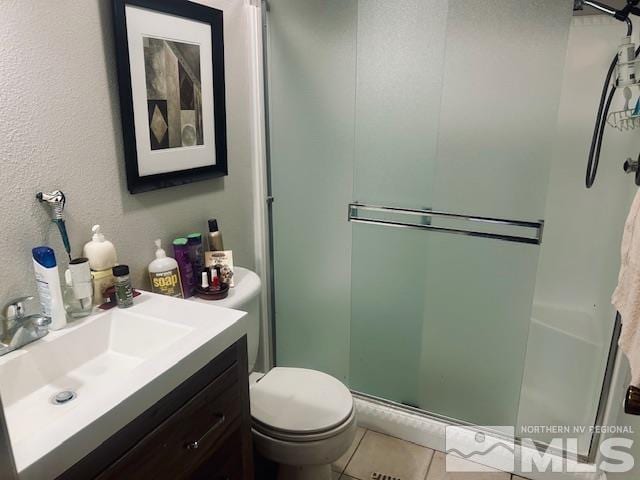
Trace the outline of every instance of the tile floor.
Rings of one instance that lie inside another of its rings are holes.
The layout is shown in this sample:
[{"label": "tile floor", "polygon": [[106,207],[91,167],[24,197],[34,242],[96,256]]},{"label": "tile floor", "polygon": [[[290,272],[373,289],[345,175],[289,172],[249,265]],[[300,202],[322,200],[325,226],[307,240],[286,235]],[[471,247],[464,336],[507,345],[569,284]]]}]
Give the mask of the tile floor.
[{"label": "tile floor", "polygon": [[371,480],[374,472],[384,474],[404,480],[526,480],[517,476],[502,472],[470,473],[459,473],[445,472],[445,454],[440,452],[370,430],[359,428],[351,448],[337,461],[333,465],[333,480]]}]

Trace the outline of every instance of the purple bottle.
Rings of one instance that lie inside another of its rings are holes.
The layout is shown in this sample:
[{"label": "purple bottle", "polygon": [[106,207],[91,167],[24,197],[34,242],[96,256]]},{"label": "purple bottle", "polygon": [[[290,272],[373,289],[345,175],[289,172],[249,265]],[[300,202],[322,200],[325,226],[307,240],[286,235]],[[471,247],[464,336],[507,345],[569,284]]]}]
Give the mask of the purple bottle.
[{"label": "purple bottle", "polygon": [[189,256],[193,273],[193,281],[194,289],[201,279],[201,273],[204,269],[204,258],[201,233],[192,233],[186,236],[188,242]]},{"label": "purple bottle", "polygon": [[184,296],[185,299],[193,296],[194,290],[194,275],[190,259],[188,242],[187,238],[177,238],[173,241],[174,257],[178,264]]}]

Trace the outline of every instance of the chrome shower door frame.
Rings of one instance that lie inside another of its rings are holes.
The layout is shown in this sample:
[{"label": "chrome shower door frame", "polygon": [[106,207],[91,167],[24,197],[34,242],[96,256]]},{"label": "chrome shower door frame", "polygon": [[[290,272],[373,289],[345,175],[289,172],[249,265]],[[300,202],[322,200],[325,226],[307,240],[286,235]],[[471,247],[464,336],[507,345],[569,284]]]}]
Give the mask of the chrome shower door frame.
[{"label": "chrome shower door frame", "polygon": [[[386,225],[391,227],[419,229],[442,233],[495,239],[503,241],[537,245],[541,245],[544,229],[544,220],[530,221],[515,220],[460,214],[427,209],[403,208],[354,202],[348,205],[348,220],[355,223],[364,223]],[[277,336],[275,302],[277,285],[274,276],[274,253],[273,242],[274,234],[273,211],[272,167],[270,138],[269,99],[269,81],[268,46],[269,32],[268,13],[269,9],[268,0],[260,0],[262,20],[261,30],[262,40],[262,57],[265,124],[265,164],[267,193],[263,200],[267,203],[267,214],[269,253],[267,264],[270,285],[268,317],[271,329],[270,347],[271,369],[277,365],[276,350],[276,340]],[[613,378],[615,363],[619,349],[618,342],[620,331],[620,315],[616,316],[594,425],[601,425],[604,420]],[[416,416],[434,420],[457,426],[482,427],[365,393],[351,390],[356,397],[373,401]],[[480,228],[440,226],[432,224],[435,219],[457,222],[470,222],[476,226],[526,230],[530,231],[531,235],[487,231]],[[386,220],[360,215],[360,212],[397,213],[412,216],[423,222],[413,222]],[[596,458],[601,438],[601,433],[593,433],[588,454],[575,456],[580,463],[593,463]],[[536,445],[545,450],[550,446],[546,443],[535,441]],[[566,451],[548,450],[552,453],[562,456],[567,455]],[[521,438],[516,437],[516,443],[520,444]]]}]

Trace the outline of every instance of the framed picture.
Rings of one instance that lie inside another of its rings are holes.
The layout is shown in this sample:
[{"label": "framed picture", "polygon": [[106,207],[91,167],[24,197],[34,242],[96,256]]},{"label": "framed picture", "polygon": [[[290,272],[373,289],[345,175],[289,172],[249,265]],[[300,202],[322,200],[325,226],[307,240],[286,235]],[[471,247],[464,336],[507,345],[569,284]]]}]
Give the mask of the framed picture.
[{"label": "framed picture", "polygon": [[227,175],[226,120],[225,99],[223,13],[219,10],[183,0],[113,0],[115,41],[128,191],[136,193]]}]

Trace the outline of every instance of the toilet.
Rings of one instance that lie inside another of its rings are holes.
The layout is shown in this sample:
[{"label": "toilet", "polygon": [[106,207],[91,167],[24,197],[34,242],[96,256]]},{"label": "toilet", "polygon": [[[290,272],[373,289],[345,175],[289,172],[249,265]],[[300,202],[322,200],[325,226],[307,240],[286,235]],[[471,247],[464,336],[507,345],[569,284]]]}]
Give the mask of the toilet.
[{"label": "toilet", "polygon": [[276,367],[250,388],[250,393],[253,422],[253,437],[256,448],[263,456],[279,464],[278,475],[279,480],[331,480],[331,464],[345,453],[353,441],[356,431],[355,410],[351,393],[340,381],[322,372],[299,368]]},{"label": "toilet", "polygon": [[[354,402],[350,391],[342,382],[323,372],[301,368],[276,367],[250,384],[250,400],[253,425],[252,429],[254,444],[258,452],[267,459],[279,464],[278,480],[331,480],[331,464],[342,456],[352,443],[356,433],[356,423]],[[258,352],[260,324],[259,307],[260,279],[253,271],[237,266],[234,270],[235,287],[231,289],[227,298],[215,302],[215,305],[246,311],[249,374],[253,372]]]}]

